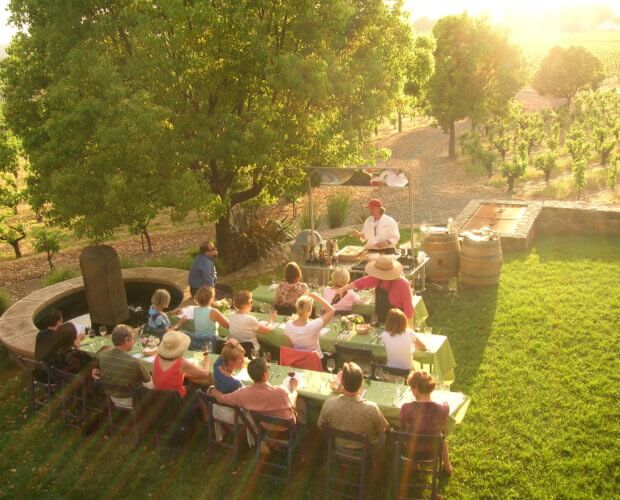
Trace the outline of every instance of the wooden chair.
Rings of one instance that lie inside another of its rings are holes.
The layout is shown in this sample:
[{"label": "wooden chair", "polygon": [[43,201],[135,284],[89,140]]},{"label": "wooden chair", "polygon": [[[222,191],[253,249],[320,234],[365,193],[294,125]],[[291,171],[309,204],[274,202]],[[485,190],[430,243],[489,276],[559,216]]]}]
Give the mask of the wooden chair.
[{"label": "wooden chair", "polygon": [[[207,424],[208,436],[208,446],[210,450],[216,447],[231,452],[235,461],[238,460],[243,442],[246,438],[246,432],[250,432],[256,439],[256,434],[251,424],[241,409],[238,407],[218,403],[216,399],[208,395],[202,391],[199,391],[199,398],[207,407],[209,411],[209,420]],[[234,413],[233,424],[214,418],[214,407],[230,408]],[[226,438],[221,441],[217,441],[215,426],[216,421],[220,423],[232,437],[232,443],[226,442]]]},{"label": "wooden chair", "polygon": [[371,372],[371,365],[374,360],[371,347],[365,347],[353,346],[343,343],[336,343],[335,346],[339,364],[340,367],[346,362],[352,361],[358,364],[364,373],[367,374]]},{"label": "wooden chair", "polygon": [[29,399],[30,407],[32,412],[38,411],[44,409],[47,416],[51,416],[51,408],[53,396],[59,390],[60,386],[54,375],[46,363],[23,357],[18,357],[18,362],[22,367],[26,373],[29,379]]},{"label": "wooden chair", "polygon": [[[272,479],[289,483],[292,477],[292,469],[294,453],[297,447],[301,431],[294,420],[275,417],[252,411],[251,414],[258,430],[256,448],[256,470],[258,474]],[[285,430],[270,430],[274,425]],[[261,453],[263,447],[267,448],[269,452]],[[285,458],[285,464],[282,464],[282,458]]]},{"label": "wooden chair", "polygon": [[[338,496],[348,498],[363,499],[366,493],[366,485],[371,453],[370,443],[367,435],[339,430],[325,424],[321,429],[325,434],[328,445],[326,471],[326,491],[328,496]],[[355,448],[349,449],[337,445],[336,439],[344,440],[359,445]],[[340,473],[344,471],[351,472],[354,478],[343,479]],[[340,466],[338,472],[333,473],[333,462]]]},{"label": "wooden chair", "polygon": [[406,500],[416,498],[426,498],[429,494],[432,499],[438,497],[437,488],[438,477],[441,466],[441,450],[443,437],[439,435],[410,434],[405,432],[392,430],[391,434],[393,445],[392,475],[393,479],[393,499]]},{"label": "wooden chair", "polygon": [[[132,406],[126,406],[115,403],[109,392],[132,394],[133,388],[128,386],[115,384],[106,383],[101,380],[95,381],[95,386],[101,389],[106,394],[106,409],[108,424],[107,434],[113,434],[117,432],[131,432],[134,436],[135,447],[139,444],[141,435],[138,423],[137,410],[134,405],[132,398]],[[122,424],[118,424],[118,420],[122,420]]]},{"label": "wooden chair", "polygon": [[371,362],[371,378],[374,380],[382,380],[382,378],[378,377],[376,373],[378,369],[382,370],[385,373],[393,376],[394,377],[403,377],[403,383],[406,384],[407,382],[407,378],[411,370],[406,369],[402,369],[390,367],[388,365]]},{"label": "wooden chair", "polygon": [[151,432],[154,436],[157,446],[170,449],[178,449],[185,443],[191,431],[194,407],[192,396],[199,397],[188,392],[186,398],[182,398],[176,390],[158,390],[140,387],[133,392],[133,404],[137,415],[145,433]]},{"label": "wooden chair", "polygon": [[76,428],[80,428],[87,418],[89,402],[89,390],[83,374],[74,374],[52,367],[51,371],[56,379],[59,383],[61,388],[60,394],[62,402],[61,411],[62,418],[65,425]]}]

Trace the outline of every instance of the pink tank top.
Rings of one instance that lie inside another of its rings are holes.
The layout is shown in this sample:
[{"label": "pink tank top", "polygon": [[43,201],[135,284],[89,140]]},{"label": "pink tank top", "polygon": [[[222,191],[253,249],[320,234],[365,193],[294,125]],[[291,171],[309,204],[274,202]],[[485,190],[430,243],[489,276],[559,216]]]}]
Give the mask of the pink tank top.
[{"label": "pink tank top", "polygon": [[159,355],[157,355],[154,362],[153,381],[154,385],[157,390],[176,390],[184,398],[186,394],[186,389],[183,383],[185,376],[180,370],[183,358],[177,359],[166,371],[161,368]]}]

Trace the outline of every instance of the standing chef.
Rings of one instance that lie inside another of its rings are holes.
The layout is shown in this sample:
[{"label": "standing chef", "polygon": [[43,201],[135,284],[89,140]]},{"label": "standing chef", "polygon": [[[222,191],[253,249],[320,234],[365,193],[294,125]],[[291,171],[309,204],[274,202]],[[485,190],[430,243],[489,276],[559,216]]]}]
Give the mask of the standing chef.
[{"label": "standing chef", "polygon": [[350,235],[360,238],[365,244],[366,249],[386,253],[395,253],[395,248],[400,238],[400,234],[397,222],[391,217],[385,214],[385,210],[380,199],[371,199],[368,204],[370,215],[365,221],[363,225],[362,232],[354,231]]}]

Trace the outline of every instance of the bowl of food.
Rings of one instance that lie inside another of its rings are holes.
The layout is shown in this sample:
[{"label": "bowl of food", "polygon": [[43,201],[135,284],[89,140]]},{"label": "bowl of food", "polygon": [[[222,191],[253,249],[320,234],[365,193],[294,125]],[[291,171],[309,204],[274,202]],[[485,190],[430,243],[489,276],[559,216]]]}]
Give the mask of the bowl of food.
[{"label": "bowl of food", "polygon": [[358,334],[368,334],[371,325],[368,323],[363,323],[355,325],[355,329]]},{"label": "bowl of food", "polygon": [[154,355],[157,354],[158,348],[153,346],[148,346],[144,348],[143,348],[141,352],[146,356],[149,357]]}]

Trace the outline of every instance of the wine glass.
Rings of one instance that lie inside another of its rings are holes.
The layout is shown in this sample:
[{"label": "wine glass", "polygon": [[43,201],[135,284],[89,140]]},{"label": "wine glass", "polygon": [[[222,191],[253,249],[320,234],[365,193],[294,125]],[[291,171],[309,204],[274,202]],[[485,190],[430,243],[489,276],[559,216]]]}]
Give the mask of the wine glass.
[{"label": "wine glass", "polygon": [[383,381],[385,376],[383,369],[384,368],[378,367],[376,367],[375,372],[375,377],[379,380]]},{"label": "wine glass", "polygon": [[205,357],[209,356],[210,353],[213,352],[213,344],[211,340],[207,340],[204,345],[204,355]]},{"label": "wine glass", "polygon": [[395,395],[394,393],[393,404],[394,406],[398,406],[398,405],[400,402],[402,395],[402,390],[400,385],[397,385]]},{"label": "wine glass", "polygon": [[88,333],[89,338],[94,338],[96,336],[96,332],[94,328],[90,327],[92,328],[89,328]]},{"label": "wine glass", "polygon": [[258,358],[260,354],[260,349],[252,348],[252,349],[250,353],[250,358],[253,360]]},{"label": "wine glass", "polygon": [[326,365],[327,368],[330,373],[330,379],[334,380],[333,379],[333,371],[335,370],[336,366],[335,360],[332,358],[331,358],[327,360]]},{"label": "wine glass", "polygon": [[263,354],[263,357],[265,361],[267,364],[271,363],[271,354],[269,351],[265,351]]},{"label": "wine glass", "polygon": [[373,312],[371,316],[371,320],[370,322],[372,327],[378,327],[379,325],[378,314],[377,316],[376,312]]},{"label": "wine glass", "polygon": [[103,336],[107,335],[107,327],[105,325],[101,325],[99,328],[99,332],[100,336]]}]

